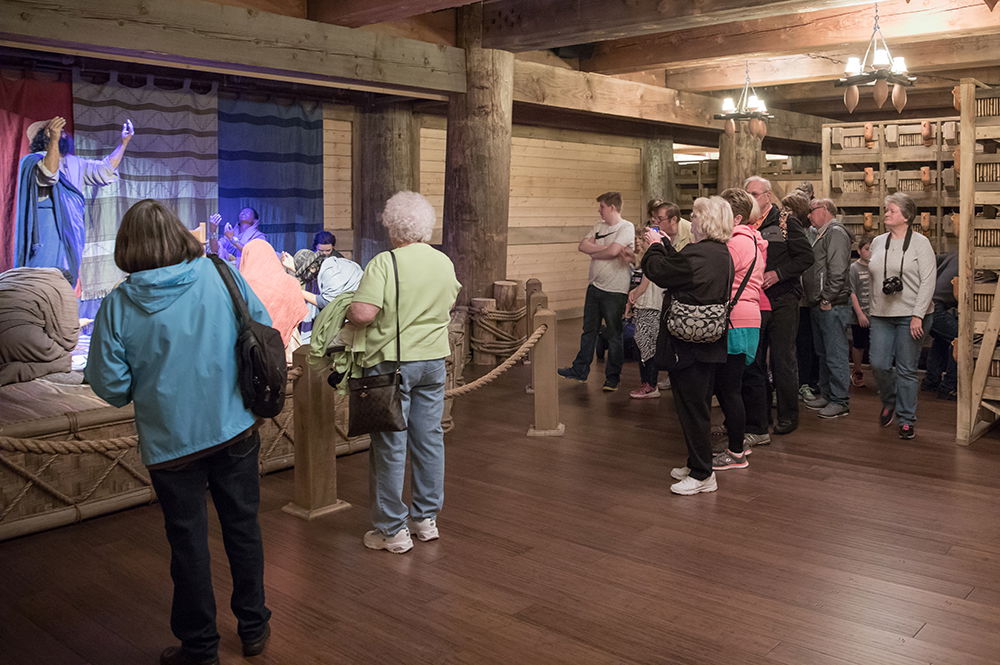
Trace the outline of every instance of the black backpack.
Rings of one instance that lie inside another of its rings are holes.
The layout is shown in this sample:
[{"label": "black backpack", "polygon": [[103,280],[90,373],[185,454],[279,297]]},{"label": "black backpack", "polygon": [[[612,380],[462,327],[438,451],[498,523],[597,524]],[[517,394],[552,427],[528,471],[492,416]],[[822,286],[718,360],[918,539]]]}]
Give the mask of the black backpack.
[{"label": "black backpack", "polygon": [[268,418],[277,416],[283,408],[287,381],[287,368],[285,360],[285,351],[280,334],[276,329],[253,320],[250,315],[245,302],[226,263],[216,255],[210,253],[209,258],[213,261],[231,296],[239,328],[236,345],[239,387],[245,407],[258,417]]}]

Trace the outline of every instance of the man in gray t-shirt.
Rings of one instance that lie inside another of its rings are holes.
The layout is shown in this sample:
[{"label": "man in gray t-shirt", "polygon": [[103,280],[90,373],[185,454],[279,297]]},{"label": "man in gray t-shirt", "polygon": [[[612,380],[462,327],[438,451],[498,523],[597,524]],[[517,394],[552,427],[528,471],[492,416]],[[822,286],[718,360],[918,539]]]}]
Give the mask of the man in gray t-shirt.
[{"label": "man in gray t-shirt", "polygon": [[608,351],[603,390],[611,393],[618,388],[624,356],[622,334],[622,320],[630,284],[631,266],[635,237],[635,226],[621,216],[622,199],[619,192],[608,192],[597,197],[601,222],[595,225],[594,230],[579,242],[578,250],[591,258],[588,283],[584,304],[583,327],[579,351],[571,367],[558,369],[559,376],[585,382],[588,376],[602,322],[605,327]]}]

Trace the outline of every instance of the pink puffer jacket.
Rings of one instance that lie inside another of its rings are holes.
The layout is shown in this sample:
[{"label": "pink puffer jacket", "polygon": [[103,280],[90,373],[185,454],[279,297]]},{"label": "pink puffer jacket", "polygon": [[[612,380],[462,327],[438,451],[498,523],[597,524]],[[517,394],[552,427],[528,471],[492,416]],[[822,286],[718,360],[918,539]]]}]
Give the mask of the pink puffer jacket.
[{"label": "pink puffer jacket", "polygon": [[736,225],[728,245],[735,271],[732,289],[732,297],[735,297],[740,285],[756,254],[757,258],[751,275],[738,303],[734,307],[731,314],[731,323],[734,328],[748,328],[759,327],[761,322],[761,305],[760,301],[763,296],[761,286],[767,255],[767,242],[756,229],[748,225]]}]

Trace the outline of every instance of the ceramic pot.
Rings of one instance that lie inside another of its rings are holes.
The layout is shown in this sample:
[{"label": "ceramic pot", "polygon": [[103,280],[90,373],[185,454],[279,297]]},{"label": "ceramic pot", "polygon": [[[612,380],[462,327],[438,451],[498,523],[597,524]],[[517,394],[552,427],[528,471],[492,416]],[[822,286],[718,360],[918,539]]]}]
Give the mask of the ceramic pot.
[{"label": "ceramic pot", "polygon": [[736,132],[736,125],[734,119],[730,118],[725,121],[724,128],[724,132],[729,136],[734,136]]},{"label": "ceramic pot", "polygon": [[870,189],[874,186],[874,180],[873,167],[864,167],[864,182],[866,186]]},{"label": "ceramic pot", "polygon": [[931,185],[930,166],[920,166],[921,181],[924,187],[927,188]]},{"label": "ceramic pot", "polygon": [[934,137],[930,121],[925,120],[921,122],[921,136],[925,147],[931,147],[934,143]]},{"label": "ceramic pot", "polygon": [[929,231],[931,226],[931,216],[929,212],[920,212],[920,225],[921,229],[925,232]]},{"label": "ceramic pot", "polygon": [[873,230],[874,226],[874,218],[873,213],[869,212],[863,213],[864,219],[863,225],[865,230],[869,231]]}]

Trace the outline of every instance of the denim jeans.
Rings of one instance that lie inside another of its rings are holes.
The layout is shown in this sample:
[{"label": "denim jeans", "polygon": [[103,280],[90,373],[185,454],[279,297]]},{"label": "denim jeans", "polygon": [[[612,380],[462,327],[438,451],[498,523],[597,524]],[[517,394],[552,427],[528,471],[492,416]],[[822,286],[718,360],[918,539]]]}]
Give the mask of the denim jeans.
[{"label": "denim jeans", "polygon": [[821,395],[832,403],[849,406],[849,384],[850,378],[848,328],[851,316],[851,307],[845,304],[832,306],[830,310],[825,311],[817,306],[810,308],[810,317],[815,352],[818,357],[818,381]]},{"label": "denim jeans", "polygon": [[216,626],[216,610],[211,575],[211,559],[207,540],[208,520],[205,489],[210,491],[222,529],[222,534],[233,582],[231,608],[238,622],[238,633],[242,641],[254,641],[262,636],[271,615],[264,602],[263,569],[263,551],[258,516],[260,498],[258,460],[260,440],[256,431],[245,438],[215,453],[192,461],[182,466],[150,471],[150,476],[164,515],[167,538],[171,547],[171,575],[174,585],[171,613],[171,629],[187,653],[196,659],[210,658],[218,652],[219,636]]},{"label": "denim jeans", "polygon": [[939,307],[935,309],[933,322],[930,332],[932,339],[932,343],[927,359],[927,386],[944,393],[954,392],[957,388],[957,364],[953,355],[951,343],[958,335],[958,322],[957,309]]},{"label": "denim jeans", "polygon": [[589,284],[586,292],[583,316],[583,331],[581,335],[579,351],[572,365],[573,372],[582,380],[588,377],[602,320],[605,326],[608,351],[605,372],[606,381],[614,385],[618,385],[624,358],[622,334],[623,324],[622,320],[628,294],[607,292]]},{"label": "denim jeans", "polygon": [[[392,536],[405,526],[408,515],[416,520],[436,517],[443,504],[444,494],[444,435],[441,421],[443,413],[446,371],[444,359],[400,362],[403,412],[408,429],[398,432],[378,432],[371,435],[369,471],[372,522],[374,527],[387,535]],[[407,451],[410,455],[412,500],[408,511],[403,499]],[[365,370],[366,375],[393,372],[396,362],[384,362]]]},{"label": "denim jeans", "polygon": [[[870,359],[883,407],[894,409],[899,425],[915,423],[918,391],[919,387],[917,377],[918,365],[923,338],[915,341],[910,333],[911,316],[889,317],[871,316]],[[933,314],[927,314],[923,320],[924,337],[933,323]]]}]

